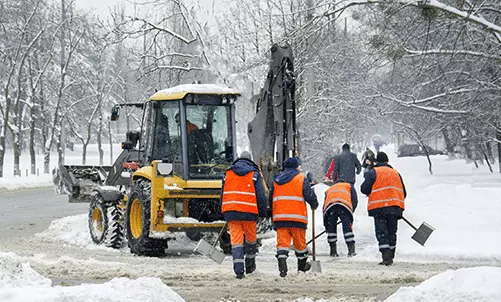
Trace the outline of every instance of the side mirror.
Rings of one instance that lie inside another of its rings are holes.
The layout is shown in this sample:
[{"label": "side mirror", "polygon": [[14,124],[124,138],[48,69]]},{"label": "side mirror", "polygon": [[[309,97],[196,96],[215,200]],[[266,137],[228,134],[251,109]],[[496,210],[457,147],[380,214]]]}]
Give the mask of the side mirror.
[{"label": "side mirror", "polygon": [[117,121],[119,119],[120,111],[120,106],[118,105],[114,105],[116,106],[112,107],[111,116],[111,121]]}]

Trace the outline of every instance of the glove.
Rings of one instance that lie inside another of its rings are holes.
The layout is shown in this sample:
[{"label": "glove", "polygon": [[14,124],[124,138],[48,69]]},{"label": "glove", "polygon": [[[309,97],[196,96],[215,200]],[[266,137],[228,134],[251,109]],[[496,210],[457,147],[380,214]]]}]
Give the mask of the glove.
[{"label": "glove", "polygon": [[272,211],[270,207],[268,207],[267,210],[267,214],[266,218],[272,218]]}]

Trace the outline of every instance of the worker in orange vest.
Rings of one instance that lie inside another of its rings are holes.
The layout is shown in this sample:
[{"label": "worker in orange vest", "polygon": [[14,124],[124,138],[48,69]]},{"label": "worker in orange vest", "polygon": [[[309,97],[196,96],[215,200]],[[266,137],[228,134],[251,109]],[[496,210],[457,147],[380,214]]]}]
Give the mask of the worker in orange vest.
[{"label": "worker in orange vest", "polygon": [[276,256],[281,277],[287,276],[287,260],[292,239],[298,263],[298,271],[306,272],[311,268],[311,264],[307,262],[308,252],[306,245],[306,232],[308,221],[307,207],[305,203],[309,203],[313,210],[318,207],[317,197],[312,189],[308,179],[299,169],[300,162],[298,158],[287,158],[284,163],[284,171],[274,177],[274,185],[270,192],[269,202],[271,209],[272,218],[277,234],[277,252]]},{"label": "worker in orange vest", "polygon": [[334,257],[338,257],[337,248],[337,224],[338,218],[341,220],[345,242],[348,248],[348,257],[355,256],[355,239],[353,231],[353,214],[358,204],[357,195],[353,186],[349,183],[339,178],[331,187],[326,190],[323,208],[324,220],[324,225],[326,229],[327,238],[330,248],[330,256]]},{"label": "worker in orange vest", "polygon": [[267,203],[264,185],[258,166],[253,162],[251,154],[247,151],[243,151],[240,156],[227,170],[224,175],[221,193],[221,207],[224,218],[228,223],[232,247],[233,265],[234,271],[238,279],[243,278],[245,273],[249,274],[256,270],[255,256],[258,250],[257,243],[256,225],[259,217],[267,217]]},{"label": "worker in orange vest", "polygon": [[378,152],[376,159],[377,163],[374,168],[366,173],[364,181],[361,186],[361,192],[369,196],[368,203],[368,208],[369,216],[374,217],[376,237],[378,242],[383,261],[378,264],[388,266],[393,264],[393,260],[395,256],[397,237],[398,220],[402,218],[403,212],[405,208],[404,200],[406,196],[406,190],[401,175],[388,164],[388,158],[387,154],[383,152]]}]

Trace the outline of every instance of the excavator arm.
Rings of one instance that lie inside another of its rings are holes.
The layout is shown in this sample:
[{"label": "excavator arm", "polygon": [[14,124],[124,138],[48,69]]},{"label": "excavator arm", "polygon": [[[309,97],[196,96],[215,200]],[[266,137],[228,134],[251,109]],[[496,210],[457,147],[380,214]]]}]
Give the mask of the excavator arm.
[{"label": "excavator arm", "polygon": [[289,45],[281,46],[274,44],[271,49],[271,57],[270,66],[264,86],[259,95],[254,96],[252,100],[256,102],[256,116],[248,125],[248,135],[250,142],[251,150],[254,160],[260,165],[266,184],[271,187],[273,181],[273,177],[277,172],[283,168],[283,162],[287,157],[296,156],[296,141],[297,137],[296,126],[295,85],[295,80],[292,50]]}]

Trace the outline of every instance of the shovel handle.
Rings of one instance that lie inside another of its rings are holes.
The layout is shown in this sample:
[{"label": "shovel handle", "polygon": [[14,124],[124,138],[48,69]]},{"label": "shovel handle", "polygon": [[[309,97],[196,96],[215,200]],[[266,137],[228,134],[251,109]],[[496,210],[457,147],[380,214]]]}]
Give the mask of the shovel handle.
[{"label": "shovel handle", "polygon": [[219,241],[223,233],[227,228],[228,224],[228,222],[226,222],[219,233],[217,238],[213,245],[215,247]]},{"label": "shovel handle", "polygon": [[417,231],[417,228],[409,221],[404,217],[402,215],[402,219],[410,226],[416,231]]},{"label": "shovel handle", "polygon": [[315,236],[315,211],[316,210],[312,209],[312,233],[313,241],[312,248],[313,256],[312,254],[313,261],[316,261],[316,253]]},{"label": "shovel handle", "polygon": [[[314,239],[316,239],[321,236],[325,233],[326,233],[326,230],[323,231],[314,237]],[[313,239],[311,239],[307,242],[307,246],[308,245],[313,242]],[[337,224],[339,225],[341,222],[342,221],[338,221]]]}]

